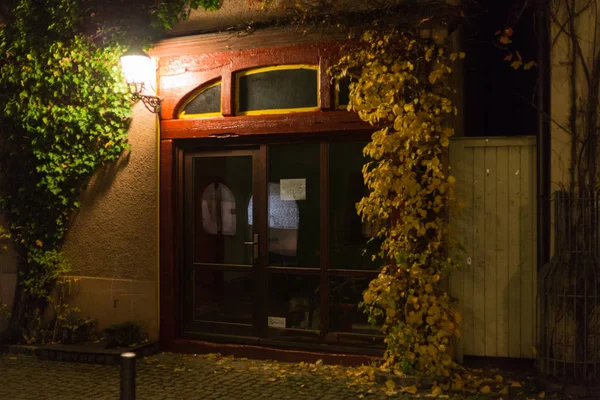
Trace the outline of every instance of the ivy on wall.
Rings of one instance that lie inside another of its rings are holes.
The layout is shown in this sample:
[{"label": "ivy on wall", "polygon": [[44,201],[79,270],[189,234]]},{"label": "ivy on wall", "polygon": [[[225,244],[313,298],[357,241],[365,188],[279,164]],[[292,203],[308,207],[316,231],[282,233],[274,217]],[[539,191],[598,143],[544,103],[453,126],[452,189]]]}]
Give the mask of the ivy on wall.
[{"label": "ivy on wall", "polygon": [[[150,38],[133,27],[133,22],[117,26],[110,17],[120,15],[112,8],[116,2],[64,0],[9,0],[0,10],[0,175],[0,213],[4,214],[13,243],[19,258],[19,273],[11,324],[21,335],[31,337],[32,325],[39,325],[39,317],[48,301],[50,291],[58,278],[68,272],[69,266],[60,249],[71,215],[79,206],[79,198],[84,185],[98,168],[116,159],[128,148],[127,133],[130,122],[132,99],[119,69],[119,57],[125,50],[119,43],[128,38]],[[191,8],[217,9],[218,2],[214,0],[195,0],[194,1],[148,1],[145,7],[138,1],[128,7],[141,7],[144,25],[167,29],[175,22],[188,16]]]},{"label": "ivy on wall", "polygon": [[378,257],[383,265],[380,273],[363,294],[363,305],[372,322],[381,321],[387,347],[383,368],[404,373],[414,373],[449,377],[456,365],[449,352],[454,340],[459,337],[461,317],[441,284],[455,265],[447,255],[448,208],[454,200],[453,186],[455,179],[444,170],[443,156],[454,130],[446,126],[445,119],[457,112],[451,101],[452,90],[448,84],[451,61],[465,54],[449,54],[443,45],[410,32],[391,29],[383,31],[367,31],[363,34],[360,47],[342,58],[330,72],[336,80],[347,76],[351,77],[349,110],[357,112],[361,119],[377,127],[371,141],[364,149],[365,155],[373,160],[364,166],[363,175],[370,192],[357,206],[362,219],[377,227],[377,235],[383,241]]}]

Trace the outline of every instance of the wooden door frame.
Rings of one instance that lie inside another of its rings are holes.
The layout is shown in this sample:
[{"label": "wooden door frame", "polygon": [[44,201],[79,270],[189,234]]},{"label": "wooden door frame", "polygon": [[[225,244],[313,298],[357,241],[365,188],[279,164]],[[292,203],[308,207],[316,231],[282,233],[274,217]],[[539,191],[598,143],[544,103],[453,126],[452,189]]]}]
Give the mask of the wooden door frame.
[{"label": "wooden door frame", "polygon": [[[330,222],[328,216],[329,194],[328,147],[331,142],[365,140],[371,131],[362,130],[344,134],[290,135],[277,136],[271,135],[246,137],[242,143],[236,139],[228,140],[203,139],[181,141],[165,140],[161,141],[161,164],[160,249],[161,253],[160,280],[160,344],[166,349],[178,338],[182,337],[184,317],[179,295],[182,291],[182,266],[185,261],[184,246],[183,180],[182,175],[185,152],[191,149],[209,154],[213,151],[222,152],[227,149],[239,149],[250,144],[258,148],[258,160],[254,177],[257,181],[257,205],[265,203],[268,195],[268,155],[267,146],[271,144],[301,142],[318,144],[320,155],[320,230],[321,234],[320,245],[322,255],[320,263],[320,271],[315,273],[325,283],[331,276],[348,277],[370,277],[374,273],[370,271],[338,270],[329,268],[329,259],[328,255]],[[259,212],[258,232],[260,236],[260,254],[257,278],[259,292],[267,295],[266,285],[268,245],[266,239],[268,235],[267,214]],[[328,297],[328,287],[323,287],[321,291],[320,305],[326,304]],[[328,313],[321,313],[321,326],[329,326]],[[259,336],[266,337],[263,324],[258,320]],[[258,310],[257,314],[261,320],[265,322],[266,310]],[[294,273],[302,273],[306,271],[281,267]]]},{"label": "wooden door frame", "polygon": [[[260,181],[265,182],[268,173],[266,147],[267,143],[283,143],[293,141],[308,141],[327,142],[338,137],[360,137],[376,129],[364,122],[354,113],[336,110],[333,103],[333,88],[326,74],[327,69],[339,55],[340,42],[331,43],[292,45],[274,48],[215,53],[208,55],[168,57],[159,61],[159,93],[165,98],[161,123],[160,152],[160,228],[159,308],[160,312],[159,340],[161,348],[168,349],[181,337],[183,316],[177,300],[181,289],[180,267],[183,262],[183,230],[181,224],[183,216],[183,182],[181,181],[184,149],[194,147],[204,150],[217,150],[232,146],[260,145],[259,167]],[[292,63],[318,64],[319,68],[320,84],[319,111],[287,114],[252,116],[234,116],[232,80],[235,72],[241,69],[270,65]],[[223,83],[222,92],[223,117],[195,119],[174,119],[177,110],[188,94],[204,83],[221,77]],[[174,81],[168,76],[171,65],[189,66],[192,71],[198,61],[206,60],[208,56],[215,64],[214,70],[194,72],[176,90],[168,87]],[[326,170],[321,175],[321,204],[328,204]],[[322,248],[328,239],[329,224],[321,210]],[[345,271],[326,271],[322,261],[321,274],[348,276]],[[268,193],[268,184],[262,184],[257,195],[266,200]],[[260,238],[266,238],[267,231],[266,223],[260,223]],[[261,258],[267,255],[267,241],[261,240]],[[321,163],[327,162],[327,153],[321,144]],[[259,277],[263,285],[267,282],[264,270]],[[321,293],[321,301],[327,298],[326,290]],[[224,134],[231,138],[227,139],[213,138]],[[328,322],[325,316],[321,322]]]},{"label": "wooden door frame", "polygon": [[[247,147],[231,147],[216,149],[203,149],[192,146],[183,150],[184,168],[179,172],[185,176],[178,178],[183,184],[183,198],[180,202],[184,208],[179,221],[184,231],[183,238],[183,263],[178,267],[183,275],[180,279],[182,285],[182,289],[177,300],[180,304],[181,332],[182,336],[189,336],[195,334],[195,330],[185,331],[185,324],[205,325],[209,328],[218,330],[218,327],[228,325],[241,332],[247,329],[242,327],[243,324],[232,323],[221,321],[190,321],[189,308],[190,304],[185,301],[186,296],[191,296],[190,289],[186,281],[190,279],[187,269],[194,264],[193,247],[188,243],[193,237],[192,218],[194,206],[192,202],[195,182],[193,160],[199,158],[251,157],[252,173],[252,185],[251,193],[254,197],[253,210],[255,230],[263,224],[257,222],[263,220],[262,215],[264,207],[262,203],[263,199],[259,194],[262,183],[260,177],[260,150],[259,146]],[[245,336],[258,336],[259,332],[260,310],[260,303],[258,297],[258,288],[261,265],[261,260],[253,257],[252,262],[249,269],[248,266],[223,264],[223,268],[212,266],[204,266],[214,270],[232,271],[234,270],[251,272],[255,290],[253,298],[251,334]],[[242,201],[241,208],[246,207],[246,203]]]}]

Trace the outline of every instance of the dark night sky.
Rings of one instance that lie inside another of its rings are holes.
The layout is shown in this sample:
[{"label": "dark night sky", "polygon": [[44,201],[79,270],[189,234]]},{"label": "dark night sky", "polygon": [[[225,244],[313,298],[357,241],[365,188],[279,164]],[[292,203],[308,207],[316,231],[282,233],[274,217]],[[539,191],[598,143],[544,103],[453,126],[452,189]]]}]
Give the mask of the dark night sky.
[{"label": "dark night sky", "polygon": [[465,120],[465,136],[502,136],[533,135],[537,131],[535,103],[536,68],[526,71],[522,69],[516,71],[510,67],[510,63],[503,60],[507,53],[493,44],[497,41],[495,32],[511,25],[514,31],[513,42],[510,46],[513,51],[518,50],[523,57],[524,61],[535,60],[537,42],[533,14],[531,10],[526,11],[519,17],[524,0],[476,0],[481,8],[473,7],[467,15],[467,22],[462,32],[462,50],[468,54],[464,61],[464,87],[465,101],[463,113]]}]

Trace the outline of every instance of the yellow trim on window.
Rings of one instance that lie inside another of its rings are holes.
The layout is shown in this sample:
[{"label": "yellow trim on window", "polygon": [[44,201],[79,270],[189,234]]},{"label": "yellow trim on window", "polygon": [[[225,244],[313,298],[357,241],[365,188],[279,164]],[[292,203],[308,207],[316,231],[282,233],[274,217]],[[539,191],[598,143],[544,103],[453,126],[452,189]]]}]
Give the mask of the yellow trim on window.
[{"label": "yellow trim on window", "polygon": [[218,112],[205,113],[193,114],[186,114],[184,109],[199,95],[205,91],[218,85],[222,85],[222,80],[220,79],[209,85],[201,87],[191,94],[189,98],[184,102],[180,108],[181,111],[177,114],[177,119],[183,119],[204,118],[209,117],[222,116],[222,102],[221,98],[219,99],[220,111]]},{"label": "yellow trim on window", "polygon": [[[291,64],[287,65],[280,65],[256,68],[237,72],[235,75],[235,103],[236,115],[249,116],[273,114],[284,114],[316,111],[320,109],[320,88],[319,69],[317,65],[299,64]],[[317,89],[317,107],[286,108],[253,110],[247,111],[239,111],[239,86],[239,77],[280,70],[300,70],[302,69],[317,70],[317,77],[316,81]]]}]

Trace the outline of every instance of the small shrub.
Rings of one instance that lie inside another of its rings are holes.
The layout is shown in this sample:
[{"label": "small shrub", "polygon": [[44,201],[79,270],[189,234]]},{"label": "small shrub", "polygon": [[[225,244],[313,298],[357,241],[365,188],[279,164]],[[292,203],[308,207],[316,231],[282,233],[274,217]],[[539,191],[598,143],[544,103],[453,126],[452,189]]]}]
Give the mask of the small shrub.
[{"label": "small shrub", "polygon": [[125,347],[133,344],[140,343],[142,339],[142,334],[141,327],[138,323],[129,321],[118,324],[115,324],[108,327],[104,330],[106,345],[107,348]]},{"label": "small shrub", "polygon": [[82,317],[69,322],[65,322],[61,328],[61,342],[65,344],[74,344],[91,341],[95,338],[96,323],[95,319]]}]

